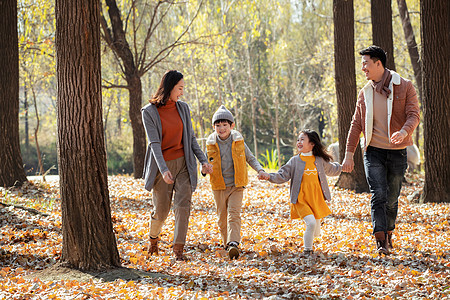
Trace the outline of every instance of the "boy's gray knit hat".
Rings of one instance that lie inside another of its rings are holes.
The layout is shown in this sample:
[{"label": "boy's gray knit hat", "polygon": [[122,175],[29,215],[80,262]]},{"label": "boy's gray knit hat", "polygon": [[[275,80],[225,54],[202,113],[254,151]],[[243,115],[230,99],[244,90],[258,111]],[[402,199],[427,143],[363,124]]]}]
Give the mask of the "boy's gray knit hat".
[{"label": "boy's gray knit hat", "polygon": [[212,118],[212,124],[214,125],[215,122],[219,120],[228,120],[234,123],[234,118],[231,112],[223,105],[221,105],[217,111],[214,114]]}]

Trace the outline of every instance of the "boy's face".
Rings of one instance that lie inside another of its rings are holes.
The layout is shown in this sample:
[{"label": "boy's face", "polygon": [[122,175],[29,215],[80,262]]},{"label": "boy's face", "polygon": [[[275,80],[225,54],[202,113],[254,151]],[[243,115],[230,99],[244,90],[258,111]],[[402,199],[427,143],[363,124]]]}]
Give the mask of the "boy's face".
[{"label": "boy's face", "polygon": [[230,135],[231,134],[231,130],[235,127],[235,123],[232,123],[231,126],[228,122],[224,121],[225,122],[221,122],[215,123],[213,127],[214,127],[215,131],[219,137],[219,138],[223,140],[227,139]]},{"label": "boy's face", "polygon": [[314,147],[314,143],[310,142],[307,134],[301,132],[297,140],[297,148],[299,153],[306,153],[312,151]]}]

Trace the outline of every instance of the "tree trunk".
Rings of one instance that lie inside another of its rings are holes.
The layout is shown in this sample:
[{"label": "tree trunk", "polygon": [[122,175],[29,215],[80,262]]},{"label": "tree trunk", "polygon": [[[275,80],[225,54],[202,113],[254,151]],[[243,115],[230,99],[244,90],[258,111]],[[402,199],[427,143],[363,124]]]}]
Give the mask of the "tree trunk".
[{"label": "tree trunk", "polygon": [[[417,86],[419,91],[419,100],[422,108],[423,89],[422,86],[422,65],[419,54],[418,47],[416,41],[415,36],[410,20],[406,2],[405,0],[397,0],[400,18],[402,22],[402,26],[407,44],[408,50],[416,81]],[[417,146],[419,146],[420,132],[420,123],[415,131],[416,135],[415,142]],[[420,171],[420,164],[419,169]]]},{"label": "tree trunk", "polygon": [[402,22],[403,32],[404,30],[405,39],[407,43],[408,50],[413,68],[414,73],[419,92],[419,100],[422,101],[422,68],[418,48],[416,41],[415,36],[410,20],[406,2],[405,0],[397,0],[400,18]]},{"label": "tree trunk", "polygon": [[2,71],[0,73],[0,186],[5,187],[18,186],[27,180],[23,165],[20,148],[19,137],[19,67],[17,17],[17,0],[0,1],[0,9],[1,13],[0,24],[0,39],[1,43],[0,52],[0,67]]},{"label": "tree trunk", "polygon": [[206,152],[206,142],[204,134],[204,126],[201,114],[201,104],[200,99],[198,95],[198,89],[197,76],[195,71],[195,67],[193,59],[193,52],[190,56],[190,61],[192,73],[194,81],[194,91],[196,107],[196,116],[199,128],[201,143],[202,151]]},{"label": "tree trunk", "polygon": [[249,47],[248,45],[246,48],[247,67],[247,71],[249,83],[249,96],[251,104],[251,113],[252,127],[254,146],[254,153],[253,153],[256,158],[258,158],[257,134],[256,131],[256,98],[253,93],[254,92],[253,85],[253,80],[251,68],[251,63]]},{"label": "tree trunk", "polygon": [[226,49],[225,50],[224,49],[225,53],[226,60],[225,58],[227,70],[227,76],[228,76],[231,93],[234,105],[235,105],[234,109],[235,129],[239,131],[239,130],[241,126],[239,108],[239,100],[236,94],[235,85],[233,79],[232,71],[229,62],[229,58]]},{"label": "tree trunk", "polygon": [[387,54],[387,59],[385,67],[391,70],[395,70],[394,55],[393,39],[392,18],[392,13],[391,0],[371,0],[371,12],[372,28],[373,44],[378,46],[382,48]]},{"label": "tree trunk", "polygon": [[118,252],[112,224],[107,177],[106,157],[102,119],[101,72],[100,62],[99,1],[79,0],[57,0],[55,8],[56,16],[56,38],[58,94],[57,113],[58,135],[58,145],[62,218],[63,245],[62,250],[62,263],[70,267],[83,270],[97,270],[120,265]]},{"label": "tree trunk", "polygon": [[36,148],[38,160],[39,168],[39,173],[42,177],[42,179],[45,183],[46,180],[45,177],[45,173],[43,165],[43,163],[38,140],[38,135],[40,123],[39,114],[38,110],[36,97],[34,88],[35,87],[31,86],[35,111],[36,119],[36,127],[34,133]]},{"label": "tree trunk", "polygon": [[[356,87],[355,62],[354,49],[354,15],[353,0],[349,1],[343,0],[333,0],[334,24],[335,62],[335,80],[337,100],[339,136],[339,149],[341,160],[345,155],[345,151],[347,136],[356,104],[356,98],[357,94]],[[357,147],[354,157],[355,166],[353,172],[349,173],[341,173],[336,185],[343,188],[354,190],[359,193],[369,191],[368,185],[365,176],[360,147]]]},{"label": "tree trunk", "polygon": [[423,92],[424,130],[425,182],[423,193],[421,197],[421,202],[450,202],[450,140],[449,136],[450,128],[450,119],[448,115],[450,110],[450,58],[449,54],[450,44],[450,1],[421,0],[421,20],[423,79]]},{"label": "tree trunk", "polygon": [[29,128],[28,109],[28,97],[27,86],[25,82],[24,87],[24,109],[25,115],[24,113],[25,137],[25,145],[27,152],[29,149]]},{"label": "tree trunk", "polygon": [[144,128],[142,121],[141,111],[142,105],[142,87],[141,78],[136,74],[126,77],[129,89],[129,115],[132,128],[133,136],[133,162],[134,178],[142,178],[144,161],[146,149],[146,136]]}]

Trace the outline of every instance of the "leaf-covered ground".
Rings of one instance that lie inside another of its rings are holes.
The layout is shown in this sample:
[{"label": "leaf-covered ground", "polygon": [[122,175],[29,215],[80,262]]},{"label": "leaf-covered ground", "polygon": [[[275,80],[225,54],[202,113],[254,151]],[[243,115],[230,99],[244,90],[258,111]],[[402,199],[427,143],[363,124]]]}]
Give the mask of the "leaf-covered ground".
[{"label": "leaf-covered ground", "polygon": [[315,258],[302,258],[304,223],[289,218],[288,185],[275,185],[258,181],[253,174],[246,190],[242,215],[242,254],[238,260],[230,261],[225,251],[221,249],[213,197],[207,181],[202,178],[194,195],[187,244],[188,262],[177,262],[172,259],[173,216],[171,212],[163,229],[160,255],[149,257],[146,252],[151,208],[150,194],[143,189],[143,182],[127,176],[109,177],[109,185],[113,219],[122,265],[141,274],[134,279],[126,276],[77,276],[81,273],[67,273],[65,277],[47,276],[59,272],[57,268],[62,246],[60,200],[57,181],[35,181],[21,188],[0,190],[0,258],[0,299],[211,299],[241,298],[249,299],[450,299],[450,204],[416,204],[408,197],[423,186],[423,181],[419,176],[409,177],[399,200],[399,213],[393,254],[384,258],[375,253],[370,221],[369,194],[358,194],[332,187],[334,201],[331,205],[332,215],[324,219],[321,237],[315,240]]}]

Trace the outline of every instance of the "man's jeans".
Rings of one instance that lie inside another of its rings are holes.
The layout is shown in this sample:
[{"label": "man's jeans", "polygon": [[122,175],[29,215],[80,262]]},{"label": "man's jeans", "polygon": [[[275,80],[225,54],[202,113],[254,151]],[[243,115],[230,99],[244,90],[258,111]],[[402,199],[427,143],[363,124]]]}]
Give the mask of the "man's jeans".
[{"label": "man's jeans", "polygon": [[395,228],[395,224],[398,208],[398,198],[401,188],[403,179],[407,166],[407,156],[406,149],[396,150],[389,150],[368,146],[364,156],[364,164],[366,176],[370,189],[371,195],[371,214],[372,218],[373,232],[385,231],[391,231]]}]

